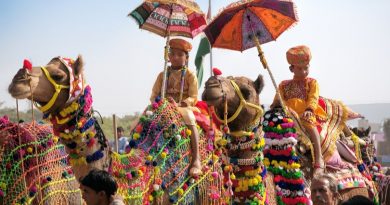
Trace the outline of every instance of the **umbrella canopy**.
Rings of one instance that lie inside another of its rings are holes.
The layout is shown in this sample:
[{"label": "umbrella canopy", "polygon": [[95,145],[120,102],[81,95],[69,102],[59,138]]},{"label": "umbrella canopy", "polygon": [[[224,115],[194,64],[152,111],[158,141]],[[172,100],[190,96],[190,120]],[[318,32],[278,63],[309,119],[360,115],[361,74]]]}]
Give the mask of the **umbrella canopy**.
[{"label": "umbrella canopy", "polygon": [[198,5],[194,1],[188,0],[146,0],[128,15],[134,18],[142,29],[150,31],[163,37],[174,36],[181,36],[191,38],[195,37],[197,34],[201,33],[206,26],[206,21],[204,13],[200,9]]},{"label": "umbrella canopy", "polygon": [[206,27],[204,31],[213,47],[242,51],[256,46],[255,34],[260,44],[263,44],[275,40],[286,30],[297,21],[297,16],[295,11],[295,7],[292,1],[288,0],[244,0],[233,3],[228,6],[214,18],[212,22]]}]

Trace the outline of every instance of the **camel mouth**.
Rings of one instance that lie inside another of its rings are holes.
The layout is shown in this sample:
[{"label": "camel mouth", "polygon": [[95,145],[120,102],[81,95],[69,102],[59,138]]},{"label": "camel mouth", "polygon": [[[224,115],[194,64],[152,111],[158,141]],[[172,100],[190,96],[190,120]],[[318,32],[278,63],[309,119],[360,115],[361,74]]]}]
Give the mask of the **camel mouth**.
[{"label": "camel mouth", "polygon": [[209,105],[216,105],[220,103],[223,99],[223,94],[218,95],[214,95],[214,92],[210,92],[204,91],[206,92],[203,92],[202,96],[202,100],[206,102]]},{"label": "camel mouth", "polygon": [[26,99],[30,97],[31,95],[31,94],[30,90],[19,90],[21,91],[11,92],[10,91],[11,96],[16,99]]}]

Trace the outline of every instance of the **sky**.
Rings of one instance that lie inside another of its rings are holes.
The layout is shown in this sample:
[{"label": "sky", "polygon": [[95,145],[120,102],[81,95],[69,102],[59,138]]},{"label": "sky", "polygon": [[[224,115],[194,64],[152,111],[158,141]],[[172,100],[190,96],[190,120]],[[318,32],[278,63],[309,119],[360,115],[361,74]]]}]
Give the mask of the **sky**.
[{"label": "sky", "polygon": [[[114,1],[102,0],[69,0],[65,1],[53,0],[0,0],[0,102],[4,101],[6,106],[15,108],[15,100],[7,93],[7,88],[25,58],[31,59],[34,66],[44,65],[57,55],[75,58],[81,53],[85,63],[85,74],[87,81],[91,86],[94,99],[94,108],[104,115],[118,114],[119,116],[143,111],[147,105],[153,84],[158,73],[163,70],[164,62],[163,57],[164,39],[148,31],[140,30],[134,20],[126,16],[141,3],[141,0],[118,0]],[[365,1],[361,0],[305,0],[297,0],[296,5],[299,21],[295,26],[285,32],[275,41],[263,45],[265,56],[273,73],[277,83],[292,77],[285,56],[286,50],[297,45],[306,45],[310,47],[312,55],[310,76],[319,82],[321,95],[329,98],[341,100],[347,104],[390,103],[390,62],[389,58],[390,40],[390,1],[386,0]],[[275,91],[267,73],[262,67],[258,58],[256,48],[242,52],[220,49],[213,49],[213,66],[222,70],[224,76],[245,76],[254,79],[260,74],[264,76],[266,86],[260,95],[261,103],[271,104]],[[212,0],[212,16],[216,15],[222,8],[232,2],[232,0]],[[194,48],[190,54],[190,69],[195,70],[194,59],[201,36],[199,36],[189,40]],[[208,0],[197,0],[203,12],[207,12]],[[206,56],[204,80],[209,77],[209,56]],[[21,108],[26,109],[30,106],[28,101],[22,101]]]}]

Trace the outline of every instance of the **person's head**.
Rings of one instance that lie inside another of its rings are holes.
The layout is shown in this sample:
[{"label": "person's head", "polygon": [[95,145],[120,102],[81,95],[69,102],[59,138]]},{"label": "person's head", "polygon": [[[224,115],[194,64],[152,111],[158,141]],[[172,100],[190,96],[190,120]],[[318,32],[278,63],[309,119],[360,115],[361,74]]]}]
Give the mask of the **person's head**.
[{"label": "person's head", "polygon": [[357,195],[347,200],[340,205],[374,205],[374,202],[367,198],[367,197],[359,195]]},{"label": "person's head", "polygon": [[175,39],[171,39],[169,42],[170,49],[169,52],[169,59],[173,67],[181,67],[187,65],[189,56],[189,52],[191,51],[192,47],[192,45],[188,42],[182,39],[177,39],[179,38]]},{"label": "person's head", "polygon": [[306,46],[295,46],[297,47],[290,48],[286,53],[287,60],[290,65],[290,71],[294,73],[294,77],[299,79],[307,77],[309,73],[309,69],[310,65],[309,65],[311,58],[311,54],[310,49]]},{"label": "person's head", "polygon": [[325,174],[316,175],[313,179],[311,185],[311,198],[313,202],[313,204],[320,205],[333,205],[337,204],[340,197],[340,196],[337,189],[336,179],[330,174],[324,173]]},{"label": "person's head", "polygon": [[119,137],[123,136],[124,132],[124,128],[120,126],[118,127],[117,128],[117,133],[118,137]]},{"label": "person's head", "polygon": [[114,196],[117,190],[117,184],[114,179],[107,171],[101,170],[91,170],[88,174],[80,180],[80,188],[82,192],[82,196],[85,201],[87,205],[108,205],[110,200],[111,196]]}]

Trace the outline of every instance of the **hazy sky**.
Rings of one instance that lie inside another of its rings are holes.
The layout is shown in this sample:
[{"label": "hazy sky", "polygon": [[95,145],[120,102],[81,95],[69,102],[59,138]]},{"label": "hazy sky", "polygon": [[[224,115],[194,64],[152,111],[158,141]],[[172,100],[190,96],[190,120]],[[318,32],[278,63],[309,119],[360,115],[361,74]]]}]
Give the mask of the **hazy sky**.
[{"label": "hazy sky", "polygon": [[[115,1],[101,0],[69,0],[65,1],[53,0],[0,0],[0,101],[5,101],[7,106],[15,106],[15,102],[6,91],[13,76],[21,66],[24,58],[32,59],[33,65],[45,65],[51,58],[59,55],[75,58],[81,53],[84,58],[87,81],[92,87],[95,109],[106,115],[115,113],[120,115],[141,112],[147,105],[152,86],[157,75],[163,68],[163,55],[164,39],[147,31],[141,31],[133,20],[126,15],[142,2],[141,0],[120,0]],[[301,0],[295,1],[300,21],[294,27],[283,33],[278,40],[264,45],[265,55],[273,72],[277,82],[291,77],[285,57],[285,53],[290,47],[302,44],[308,45],[312,49],[311,76],[317,79],[320,85],[320,95],[341,100],[348,104],[379,103],[390,103],[390,51],[390,1],[386,0],[365,1],[361,0]],[[266,84],[265,89],[260,96],[262,103],[269,104],[272,100],[275,92],[269,77],[258,61],[256,48],[241,52],[219,49],[213,49],[214,66],[220,68],[225,75],[246,76],[255,79],[259,73],[265,76]],[[212,13],[215,14],[233,0],[213,0]],[[192,42],[194,47],[190,59],[190,68],[195,69],[193,61],[196,53],[200,37],[196,37]],[[197,0],[201,8],[207,13],[208,0]],[[22,107],[27,109],[28,103],[23,101]],[[208,57],[204,68],[209,68]],[[205,72],[205,79],[209,78],[209,72]]]}]

